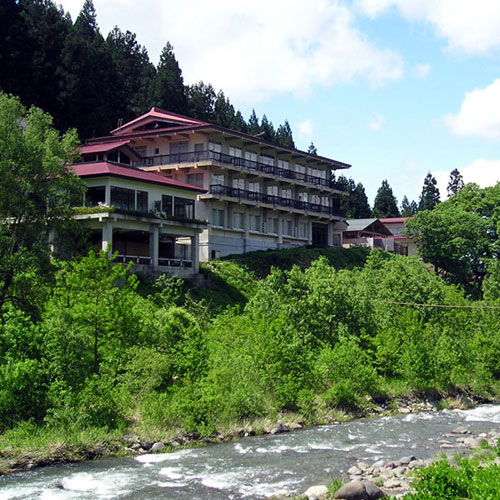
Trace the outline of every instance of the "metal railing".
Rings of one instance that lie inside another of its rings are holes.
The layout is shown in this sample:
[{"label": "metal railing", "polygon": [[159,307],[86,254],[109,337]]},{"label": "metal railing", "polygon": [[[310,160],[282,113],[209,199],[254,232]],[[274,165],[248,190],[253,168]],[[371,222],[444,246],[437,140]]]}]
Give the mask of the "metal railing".
[{"label": "metal railing", "polygon": [[255,192],[233,187],[216,184],[217,185],[210,185],[210,194],[252,201],[268,204],[276,206],[280,206],[307,211],[343,217],[345,216],[345,211],[339,208],[326,206],[319,204],[286,198],[275,195],[271,195],[263,193]]},{"label": "metal railing", "polygon": [[[152,261],[151,257],[144,256],[122,255],[119,254],[116,258],[116,262],[128,263],[131,262],[135,264],[144,265],[152,265]],[[162,266],[177,267],[185,267],[190,268],[193,266],[193,262],[190,260],[171,258],[158,258],[158,265]]]},{"label": "metal railing", "polygon": [[325,178],[314,176],[304,173],[285,169],[252,160],[213,151],[205,150],[204,151],[177,153],[166,155],[159,155],[144,157],[141,162],[135,162],[133,166],[156,166],[172,164],[189,163],[204,161],[214,161],[226,165],[230,165],[252,171],[260,172],[278,177],[300,181],[306,183],[343,191],[345,190],[344,186],[339,183]]}]

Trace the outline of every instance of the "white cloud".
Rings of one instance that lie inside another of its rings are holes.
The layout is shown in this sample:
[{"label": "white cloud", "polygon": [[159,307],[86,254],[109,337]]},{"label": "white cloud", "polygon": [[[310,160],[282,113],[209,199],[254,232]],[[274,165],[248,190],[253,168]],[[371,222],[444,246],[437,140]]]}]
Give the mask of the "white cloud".
[{"label": "white cloud", "polygon": [[386,121],[382,115],[379,114],[373,118],[368,124],[369,128],[374,131],[378,131],[385,125]]},{"label": "white cloud", "polygon": [[500,140],[500,79],[497,79],[490,85],[482,89],[476,89],[465,94],[465,98],[457,115],[448,115],[443,118],[451,129],[453,133],[459,136],[477,136],[494,140]]},{"label": "white cloud", "polygon": [[[250,102],[275,94],[289,92],[299,95],[306,95],[315,87],[325,87],[362,80],[372,85],[379,85],[402,77],[403,65],[401,57],[393,51],[374,46],[368,38],[355,27],[352,9],[339,0],[317,0],[308,4],[300,0],[255,0],[251,2],[236,2],[229,0],[176,2],[168,0],[94,0],[101,29],[105,35],[116,23],[123,30],[128,29],[137,33],[138,41],[147,47],[152,60],[156,61],[163,45],[169,40],[181,65],[186,83],[193,83],[201,80],[212,83],[216,89],[221,88],[232,100]],[[76,0],[62,0],[63,5],[76,5]]]},{"label": "white cloud", "polygon": [[299,139],[305,142],[308,142],[312,140],[314,132],[314,126],[312,121],[308,119],[300,122],[295,123],[296,131],[297,129]]},{"label": "white cloud", "polygon": [[415,69],[415,73],[416,78],[423,79],[427,77],[430,72],[431,66],[428,64],[418,64]]},{"label": "white cloud", "polygon": [[492,49],[500,47],[500,2],[493,0],[476,0],[472,2],[468,0],[357,0],[356,4],[365,14],[374,17],[391,8],[396,8],[406,19],[429,22],[434,25],[439,35],[447,39],[449,49],[458,49],[471,54],[482,53]]},{"label": "white cloud", "polygon": [[[465,183],[476,183],[482,188],[495,185],[500,181],[500,160],[487,160],[479,158],[475,160],[471,163],[463,167],[457,167],[463,178]],[[447,197],[447,186],[449,182],[450,171],[436,171],[432,173],[436,178],[438,187],[440,191],[442,200]]]}]

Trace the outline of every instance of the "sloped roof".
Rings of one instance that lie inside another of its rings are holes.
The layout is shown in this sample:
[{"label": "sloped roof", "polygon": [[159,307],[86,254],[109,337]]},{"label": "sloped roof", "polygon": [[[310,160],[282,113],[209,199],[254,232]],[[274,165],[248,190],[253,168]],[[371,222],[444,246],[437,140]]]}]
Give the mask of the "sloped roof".
[{"label": "sloped roof", "polygon": [[386,224],[390,224],[403,223],[409,218],[407,217],[398,217],[396,218],[383,218],[379,219],[382,223]]},{"label": "sloped roof", "polygon": [[88,145],[84,145],[80,146],[81,153],[83,154],[102,153],[112,151],[120,148],[126,145],[130,144],[131,140],[123,140],[121,141],[104,143]]},{"label": "sloped roof", "polygon": [[346,230],[348,232],[365,231],[378,234],[376,235],[390,235],[392,234],[386,226],[382,223],[380,219],[376,218],[365,218],[363,219],[350,219],[346,220],[348,227]]},{"label": "sloped roof", "polygon": [[152,172],[147,172],[139,169],[117,165],[109,162],[94,162],[92,163],[85,163],[75,164],[69,167],[77,176],[81,177],[104,176],[114,176],[131,179],[139,181],[153,183],[183,189],[191,190],[201,192],[206,192],[206,190],[195,186],[168,178]]}]

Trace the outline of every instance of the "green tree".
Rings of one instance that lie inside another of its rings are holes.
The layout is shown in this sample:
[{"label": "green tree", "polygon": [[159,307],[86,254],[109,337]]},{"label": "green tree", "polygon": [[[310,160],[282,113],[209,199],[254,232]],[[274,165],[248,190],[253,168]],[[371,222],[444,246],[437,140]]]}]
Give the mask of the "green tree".
[{"label": "green tree", "polygon": [[153,84],[153,97],[157,106],[166,110],[187,115],[188,110],[183,79],[182,72],[173,50],[173,46],[168,41],[162,51]]},{"label": "green tree", "polygon": [[268,141],[273,142],[276,140],[276,132],[275,132],[273,124],[268,120],[266,115],[264,114],[261,121],[259,133],[261,134],[260,136],[264,139]]},{"label": "green tree", "polygon": [[285,146],[289,148],[295,148],[295,144],[293,138],[293,134],[290,125],[287,119],[284,124],[279,126],[276,132],[275,139],[276,144],[279,145]]},{"label": "green tree", "polygon": [[464,183],[463,178],[458,169],[454,169],[450,174],[450,179],[447,188],[447,192],[450,197],[455,195],[464,187]]},{"label": "green tree", "polygon": [[7,302],[12,302],[18,307],[29,310],[33,307],[43,278],[49,271],[49,249],[48,236],[61,229],[70,218],[70,202],[78,192],[82,193],[80,181],[68,173],[67,165],[74,157],[78,140],[75,132],[71,131],[61,137],[52,127],[52,118],[33,106],[28,112],[16,98],[0,93],[0,217],[3,221],[0,225],[0,316]]},{"label": "green tree", "polygon": [[437,187],[437,182],[434,176],[429,172],[428,173],[425,178],[421,194],[419,200],[419,210],[431,210],[435,208],[440,202],[440,195],[439,190]]},{"label": "green tree", "polygon": [[252,109],[252,113],[248,121],[248,133],[252,135],[257,135],[260,131],[260,126],[259,121],[254,109]]},{"label": "green tree", "polygon": [[409,202],[409,201],[406,195],[403,198],[401,205],[401,213],[402,217],[410,217],[414,215],[418,210],[418,207],[415,201]]},{"label": "green tree", "polygon": [[189,112],[189,116],[193,117],[197,119],[213,123],[216,121],[215,112],[215,105],[217,98],[215,91],[211,84],[206,84],[201,81],[198,83],[187,87],[186,92]]},{"label": "green tree", "polygon": [[376,218],[384,218],[399,217],[400,213],[397,205],[397,201],[387,180],[383,180],[381,186],[378,190],[375,198],[373,212]]},{"label": "green tree", "polygon": [[317,149],[313,142],[312,141],[308,148],[308,153],[313,155],[317,155]]}]

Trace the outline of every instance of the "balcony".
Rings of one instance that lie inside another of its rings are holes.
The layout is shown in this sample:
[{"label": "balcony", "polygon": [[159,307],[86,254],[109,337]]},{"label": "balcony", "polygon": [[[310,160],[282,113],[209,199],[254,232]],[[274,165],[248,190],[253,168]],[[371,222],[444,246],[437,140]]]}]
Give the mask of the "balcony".
[{"label": "balcony", "polygon": [[309,184],[337,190],[344,191],[344,186],[337,182],[308,174],[289,170],[251,160],[212,151],[204,150],[206,151],[178,153],[167,155],[160,155],[144,157],[142,162],[136,162],[133,166],[144,167],[157,166],[173,164],[190,163],[205,161],[211,161],[244,169],[248,171],[260,172],[281,178],[299,181]]},{"label": "balcony", "polygon": [[319,204],[290,199],[274,195],[270,195],[222,185],[211,185],[209,194],[234,198],[241,200],[247,200],[277,206],[329,215],[341,217],[345,217],[345,213],[341,208],[330,207]]}]

